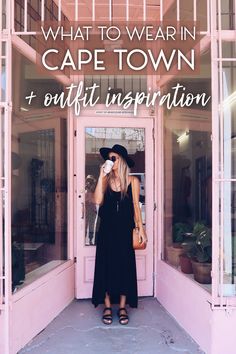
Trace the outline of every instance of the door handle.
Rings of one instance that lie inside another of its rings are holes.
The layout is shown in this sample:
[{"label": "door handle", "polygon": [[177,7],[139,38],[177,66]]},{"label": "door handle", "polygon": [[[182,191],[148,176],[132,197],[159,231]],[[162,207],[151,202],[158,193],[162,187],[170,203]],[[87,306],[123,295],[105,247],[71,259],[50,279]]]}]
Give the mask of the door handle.
[{"label": "door handle", "polygon": [[84,219],[85,211],[85,206],[83,201],[81,204],[82,209],[81,218],[82,219]]}]

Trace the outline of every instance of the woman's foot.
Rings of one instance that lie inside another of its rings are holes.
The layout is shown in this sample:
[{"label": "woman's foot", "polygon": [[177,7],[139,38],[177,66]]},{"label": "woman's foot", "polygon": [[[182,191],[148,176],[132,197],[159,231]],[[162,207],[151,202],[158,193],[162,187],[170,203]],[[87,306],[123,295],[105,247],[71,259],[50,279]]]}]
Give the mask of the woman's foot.
[{"label": "woman's foot", "polygon": [[127,312],[126,308],[120,308],[117,313],[117,314],[119,318],[119,323],[123,325],[127,325],[129,321],[128,313]]},{"label": "woman's foot", "polygon": [[104,324],[108,325],[112,324],[112,308],[110,307],[105,307],[103,311],[103,315],[102,320]]}]

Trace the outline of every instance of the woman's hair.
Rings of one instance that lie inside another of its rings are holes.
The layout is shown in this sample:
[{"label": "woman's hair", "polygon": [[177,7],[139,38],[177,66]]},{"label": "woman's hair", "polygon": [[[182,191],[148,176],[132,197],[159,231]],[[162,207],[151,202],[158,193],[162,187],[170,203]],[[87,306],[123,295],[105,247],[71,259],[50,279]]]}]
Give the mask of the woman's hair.
[{"label": "woman's hair", "polygon": [[[121,198],[124,198],[127,193],[127,191],[129,183],[129,177],[130,169],[127,164],[125,160],[119,155],[119,156],[118,174],[120,178],[120,184]],[[113,170],[112,170],[108,177],[109,181],[113,179],[114,178],[114,174]]]}]

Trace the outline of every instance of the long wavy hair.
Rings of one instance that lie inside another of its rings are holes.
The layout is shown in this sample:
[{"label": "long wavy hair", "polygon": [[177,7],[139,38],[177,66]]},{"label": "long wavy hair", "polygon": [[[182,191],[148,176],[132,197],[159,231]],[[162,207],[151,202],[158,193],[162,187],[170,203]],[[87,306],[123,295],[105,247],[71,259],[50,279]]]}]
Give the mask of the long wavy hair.
[{"label": "long wavy hair", "polygon": [[[130,169],[127,164],[125,160],[119,155],[118,174],[120,178],[120,184],[121,198],[123,199],[127,193],[129,182],[129,177]],[[112,170],[110,174],[108,176],[108,181],[110,187],[110,185],[111,180],[114,180],[114,171]]]}]

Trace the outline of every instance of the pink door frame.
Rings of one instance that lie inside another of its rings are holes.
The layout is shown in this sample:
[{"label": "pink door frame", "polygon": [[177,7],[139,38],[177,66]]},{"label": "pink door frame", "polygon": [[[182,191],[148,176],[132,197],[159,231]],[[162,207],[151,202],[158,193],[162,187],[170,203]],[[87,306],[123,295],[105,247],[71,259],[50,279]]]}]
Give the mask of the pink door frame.
[{"label": "pink door frame", "polygon": [[[0,343],[4,350],[6,349],[6,354],[8,354],[8,349],[10,345],[10,316],[11,294],[11,211],[11,131],[12,97],[12,75],[11,71],[12,61],[12,50],[10,38],[11,18],[6,16],[6,27],[3,29],[2,14],[3,7],[1,3],[0,10],[1,17],[0,24],[0,53],[1,57],[0,66],[0,77],[2,77],[2,72],[4,72],[4,67],[3,62],[5,62],[5,88],[1,87],[0,102],[1,115],[0,140],[1,151],[0,154],[0,173],[1,185],[0,208],[0,243],[1,247],[0,256],[0,305],[1,317],[2,337]],[[6,12],[10,14],[10,4],[6,1]],[[5,98],[1,95],[4,90],[5,89]],[[2,52],[5,46],[5,54]]]},{"label": "pink door frame", "polygon": [[85,226],[85,221],[81,216],[84,212],[85,199],[84,186],[85,177],[83,171],[85,164],[85,135],[84,131],[85,127],[126,127],[131,128],[136,127],[145,129],[145,146],[148,146],[148,154],[145,154],[145,179],[146,183],[145,187],[146,195],[146,218],[148,221],[146,225],[146,230],[149,236],[149,241],[147,249],[143,251],[136,252],[136,258],[139,281],[138,282],[138,288],[140,296],[152,296],[154,287],[153,284],[153,207],[154,200],[153,187],[153,160],[152,147],[151,143],[153,134],[153,119],[137,117],[128,117],[124,118],[115,116],[103,117],[92,116],[94,117],[81,117],[77,118],[77,129],[75,149],[75,157],[76,159],[75,166],[78,166],[75,171],[77,181],[75,197],[75,205],[77,205],[77,210],[75,219],[76,239],[76,245],[75,252],[77,260],[76,267],[76,298],[86,298],[91,297],[95,251],[95,247],[85,246],[84,242]]}]

